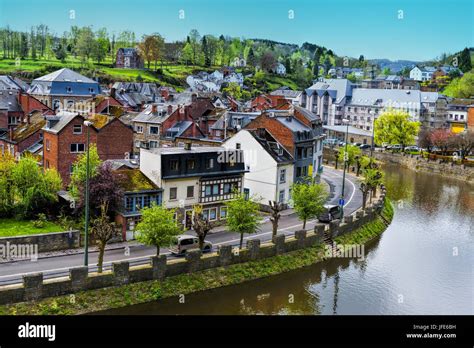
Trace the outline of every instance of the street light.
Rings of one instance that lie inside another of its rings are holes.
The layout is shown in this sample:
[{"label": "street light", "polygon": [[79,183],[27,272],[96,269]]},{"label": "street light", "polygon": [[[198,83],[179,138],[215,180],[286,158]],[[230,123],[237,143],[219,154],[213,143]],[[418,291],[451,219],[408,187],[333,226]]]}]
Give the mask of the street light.
[{"label": "street light", "polygon": [[343,124],[346,124],[345,145],[344,158],[344,164],[342,182],[342,188],[339,203],[341,210],[341,219],[343,218],[344,214],[344,202],[345,182],[345,174],[347,166],[348,159],[347,146],[348,135],[349,119],[344,118],[342,121]]},{"label": "street light", "polygon": [[374,134],[375,116],[375,112],[371,110],[370,113],[372,116],[372,131],[371,140],[370,155],[371,159],[373,157],[374,145]]},{"label": "street light", "polygon": [[87,120],[83,122],[87,129],[87,140],[86,144],[87,148],[86,159],[86,167],[85,200],[85,244],[84,249],[85,247],[84,258],[84,266],[88,266],[88,241],[89,219],[89,156],[90,150],[89,152],[90,144],[90,127],[93,123]]}]

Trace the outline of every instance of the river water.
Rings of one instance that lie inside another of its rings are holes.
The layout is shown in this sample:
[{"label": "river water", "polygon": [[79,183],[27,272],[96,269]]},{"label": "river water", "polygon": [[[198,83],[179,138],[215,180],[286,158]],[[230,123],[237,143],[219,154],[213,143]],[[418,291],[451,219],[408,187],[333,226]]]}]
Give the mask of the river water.
[{"label": "river water", "polygon": [[380,238],[365,246],[365,256],[364,260],[350,259],[332,259],[309,267],[284,274],[243,284],[187,295],[181,304],[178,297],[104,312],[110,314],[332,314],[474,314],[473,304],[474,198],[474,187],[462,182],[424,173],[419,173],[388,164],[385,168],[385,178],[388,194],[395,204],[395,215],[392,223]]}]

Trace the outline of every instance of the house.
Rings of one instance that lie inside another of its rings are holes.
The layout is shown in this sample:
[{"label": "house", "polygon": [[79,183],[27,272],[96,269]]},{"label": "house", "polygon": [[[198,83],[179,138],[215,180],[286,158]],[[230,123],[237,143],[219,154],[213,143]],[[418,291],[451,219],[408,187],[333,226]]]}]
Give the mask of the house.
[{"label": "house", "polygon": [[98,82],[93,80],[67,68],[63,68],[54,72],[36,79],[32,81],[31,86],[27,93],[33,96],[47,106],[55,110],[64,110],[73,112],[79,110],[90,109],[90,107],[84,105],[85,101],[101,93],[101,89]]},{"label": "house", "polygon": [[257,129],[262,128],[267,130],[290,154],[294,159],[294,181],[301,181],[308,177],[316,177],[322,168],[322,152],[324,136],[320,118],[319,121],[319,127],[312,128],[298,119],[292,110],[270,110],[257,117],[246,126],[245,129]]},{"label": "house", "polygon": [[449,101],[447,106],[447,110],[446,117],[447,127],[454,133],[459,133],[465,130],[468,126],[468,110],[474,106],[474,99],[468,99],[454,98]]},{"label": "house", "polygon": [[0,90],[14,90],[20,92],[26,92],[29,88],[30,87],[27,83],[20,79],[16,77],[14,77],[7,75],[0,75]]},{"label": "house", "polygon": [[118,118],[95,114],[87,117],[74,113],[63,111],[54,116],[50,116],[46,117],[46,125],[42,128],[43,134],[43,168],[54,168],[58,171],[63,181],[64,186],[68,185],[70,181],[70,175],[73,169],[73,165],[80,155],[86,151],[87,135],[87,130],[84,122],[86,119],[93,123],[90,127],[90,143],[96,145],[99,156],[101,160],[128,158],[132,152],[133,130],[120,121]]},{"label": "house", "polygon": [[302,102],[303,91],[295,91],[290,89],[289,87],[284,86],[275,90],[270,93],[271,96],[277,96],[290,101],[294,105],[300,106]]},{"label": "house", "polygon": [[16,127],[6,130],[0,131],[0,153],[2,154],[8,152],[12,155],[16,156],[25,152],[28,152],[32,154],[38,154],[42,149],[42,137],[43,139],[42,129],[46,123],[45,117],[42,111],[37,110],[26,116],[26,122],[22,123]]},{"label": "house", "polygon": [[432,79],[432,76],[436,69],[435,67],[431,67],[427,66],[425,67],[421,67],[415,66],[410,72],[410,78],[416,81],[428,81]]},{"label": "house", "polygon": [[216,140],[224,140],[232,136],[241,129],[243,128],[254,119],[260,115],[261,115],[261,111],[253,112],[246,112],[226,111],[220,117],[210,128],[210,132],[209,137]]},{"label": "house", "polygon": [[250,105],[252,111],[261,111],[272,108],[275,108],[283,104],[289,104],[292,102],[284,96],[277,94],[261,94],[252,99]]},{"label": "house", "polygon": [[123,192],[123,201],[121,206],[117,209],[115,217],[115,223],[121,227],[122,240],[128,240],[135,239],[134,233],[136,224],[140,221],[141,215],[141,209],[145,207],[149,207],[153,204],[162,205],[162,190],[158,187],[140,171],[138,163],[132,160],[121,159],[123,160],[108,160],[104,163],[110,163],[112,170],[117,177]]},{"label": "house", "polygon": [[352,126],[340,125],[335,126],[323,126],[324,131],[327,139],[338,139],[339,141],[346,142],[346,131],[347,133],[347,141],[351,143],[372,144],[372,132]]},{"label": "house", "polygon": [[226,140],[223,146],[228,149],[242,150],[245,156],[245,167],[247,171],[244,176],[244,192],[257,196],[261,199],[260,203],[264,206],[268,206],[270,201],[275,201],[281,203],[286,207],[290,198],[290,189],[293,182],[294,168],[294,161],[292,155],[272,135],[269,131],[263,128],[256,129],[243,129],[238,132],[232,137]]},{"label": "house", "polygon": [[277,63],[274,69],[274,72],[279,75],[286,75],[286,67],[281,63]]},{"label": "house", "polygon": [[172,140],[176,137],[196,137],[205,138],[204,132],[201,131],[198,124],[194,122],[190,114],[190,106],[181,105],[177,107],[170,105],[157,104],[155,103],[150,105],[136,117],[133,120],[133,128],[135,132],[134,137],[134,153],[138,154],[140,148],[155,148],[160,147],[163,140]]},{"label": "house", "polygon": [[373,79],[366,79],[361,82],[361,88],[384,89],[397,89],[420,90],[420,83],[415,80],[396,75],[390,75],[386,76],[384,75],[380,75]]},{"label": "house", "polygon": [[353,83],[346,79],[320,79],[320,80],[304,91],[302,98],[302,106],[319,117],[320,117],[324,125],[337,125],[342,124],[342,119],[344,116],[344,108],[346,104],[350,99],[354,87]]},{"label": "house", "polygon": [[407,112],[412,120],[420,122],[423,128],[439,128],[443,127],[445,120],[446,99],[442,96],[435,92],[424,92],[417,90],[379,89],[371,89],[357,88],[353,90],[352,97],[345,108],[345,115],[350,120],[350,124],[358,128],[372,132],[374,121],[377,117],[388,109],[401,110]]},{"label": "house", "polygon": [[137,49],[135,48],[119,48],[116,54],[116,58],[115,67],[118,68],[144,69],[144,62]]},{"label": "house", "polygon": [[236,57],[232,60],[231,65],[233,67],[245,67],[247,64],[246,60],[242,57]]},{"label": "house", "polygon": [[124,107],[129,110],[136,111],[142,111],[144,105],[152,103],[164,102],[170,97],[170,93],[174,93],[174,90],[165,89],[154,83],[146,83],[124,82],[116,82],[110,89],[109,95],[120,103]]},{"label": "house", "polygon": [[193,206],[199,204],[203,206],[203,216],[213,223],[217,223],[226,219],[227,213],[225,202],[234,198],[237,193],[242,192],[245,169],[242,152],[229,151],[221,147],[193,147],[188,145],[182,148],[178,147],[147,149],[140,149],[140,170],[154,183],[163,190],[163,203],[165,207],[177,209],[176,214],[177,221],[181,222],[186,228],[191,228],[193,213]]}]

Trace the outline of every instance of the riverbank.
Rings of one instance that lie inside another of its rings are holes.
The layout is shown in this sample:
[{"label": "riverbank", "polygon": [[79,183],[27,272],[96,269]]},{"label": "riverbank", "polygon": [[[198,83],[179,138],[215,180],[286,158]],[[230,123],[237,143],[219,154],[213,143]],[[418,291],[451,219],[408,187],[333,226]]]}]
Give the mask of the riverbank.
[{"label": "riverbank", "polygon": [[[154,301],[175,296],[180,296],[192,293],[245,282],[275,275],[311,265],[324,260],[324,245],[320,244],[314,246],[263,259],[223,267],[213,268],[194,273],[178,275],[161,280],[155,280],[129,284],[121,286],[86,291],[34,301],[0,306],[0,314],[5,315],[72,315],[89,313]],[[380,216],[360,227],[356,230],[345,235],[337,237],[336,242],[341,243],[365,243],[379,236],[387,228],[386,221],[391,222],[393,215],[393,207],[387,198]]]}]

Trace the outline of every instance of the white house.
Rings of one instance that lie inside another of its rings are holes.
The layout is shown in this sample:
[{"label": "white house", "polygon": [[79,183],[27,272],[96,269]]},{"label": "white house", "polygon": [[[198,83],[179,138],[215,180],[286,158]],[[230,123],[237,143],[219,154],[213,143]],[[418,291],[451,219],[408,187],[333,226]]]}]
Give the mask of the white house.
[{"label": "white house", "polygon": [[260,128],[261,129],[249,130],[245,129],[241,130],[223,144],[226,149],[241,149],[244,155],[246,172],[244,176],[244,192],[248,192],[251,195],[255,195],[261,199],[260,203],[268,206],[269,201],[276,201],[284,204],[288,204],[290,199],[290,187],[293,182],[294,168],[294,161],[291,155],[266,129]]},{"label": "white house", "polygon": [[282,63],[278,63],[276,66],[275,71],[276,74],[281,75],[286,75],[286,68]]},{"label": "white house", "polygon": [[432,67],[428,67],[420,68],[416,65],[410,72],[410,78],[415,80],[418,81],[428,81],[432,79],[433,74],[436,70],[436,68]]},{"label": "white house", "polygon": [[232,60],[231,65],[231,66],[236,67],[245,67],[247,64],[245,59],[241,57],[236,57]]}]

